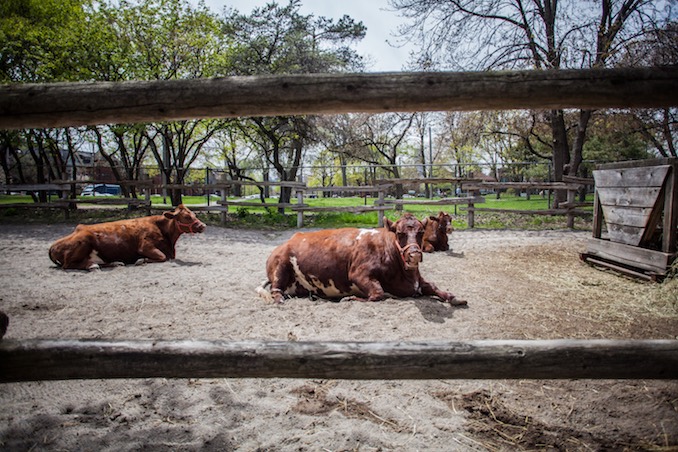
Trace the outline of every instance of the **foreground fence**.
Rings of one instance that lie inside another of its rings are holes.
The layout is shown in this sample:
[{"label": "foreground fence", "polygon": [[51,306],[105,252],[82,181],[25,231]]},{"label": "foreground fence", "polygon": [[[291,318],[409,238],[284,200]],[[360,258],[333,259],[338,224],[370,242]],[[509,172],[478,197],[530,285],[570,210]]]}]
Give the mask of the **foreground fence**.
[{"label": "foreground fence", "polygon": [[77,379],[120,378],[271,378],[404,379],[562,379],[582,378],[603,379],[678,379],[678,340],[486,340],[447,342],[340,342],[182,341],[150,340],[144,341],[60,340],[0,341],[0,382]]}]

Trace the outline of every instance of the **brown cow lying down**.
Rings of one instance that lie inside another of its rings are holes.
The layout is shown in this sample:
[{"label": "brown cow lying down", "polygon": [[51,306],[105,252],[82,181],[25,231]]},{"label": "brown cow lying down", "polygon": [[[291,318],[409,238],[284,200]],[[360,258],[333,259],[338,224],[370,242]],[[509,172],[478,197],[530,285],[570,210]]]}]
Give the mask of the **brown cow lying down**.
[{"label": "brown cow lying down", "polygon": [[181,204],[173,211],[168,211],[160,215],[89,225],[78,225],[71,234],[58,240],[50,247],[49,254],[50,258],[56,265],[65,269],[97,270],[101,266],[166,261],[175,258],[175,244],[182,233],[202,233],[207,225],[198,220],[194,213]]},{"label": "brown cow lying down", "polygon": [[450,215],[441,211],[437,217],[431,216],[424,218],[423,223],[425,230],[423,240],[423,251],[429,253],[436,251],[449,251],[448,234],[452,233],[451,219]]},{"label": "brown cow lying down", "polygon": [[[424,231],[422,223],[412,215],[407,214],[394,223],[386,219],[386,226],[379,229],[365,229],[347,228],[295,234],[289,241],[273,250],[266,263],[268,280],[263,286],[257,289],[260,295],[277,303],[282,303],[285,295],[294,296],[307,296],[311,294],[324,298],[335,299],[346,297],[363,301],[377,301],[386,298],[387,293],[395,297],[407,297],[420,295],[435,296],[454,305],[464,305],[465,301],[457,300],[453,294],[439,290],[434,284],[427,281],[420,275],[418,266],[422,259],[421,245]],[[264,288],[270,284],[270,292]]]}]

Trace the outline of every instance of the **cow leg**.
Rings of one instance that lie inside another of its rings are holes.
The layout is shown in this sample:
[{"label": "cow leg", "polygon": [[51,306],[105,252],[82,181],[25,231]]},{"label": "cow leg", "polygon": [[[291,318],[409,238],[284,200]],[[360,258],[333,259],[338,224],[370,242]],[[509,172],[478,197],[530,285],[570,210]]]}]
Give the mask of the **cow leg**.
[{"label": "cow leg", "polygon": [[168,260],[168,257],[161,251],[157,247],[150,243],[144,243],[137,252],[143,257],[137,260],[135,264],[140,265],[146,263],[151,263],[164,262]]},{"label": "cow leg", "polygon": [[284,301],[284,292],[290,287],[294,281],[293,270],[290,266],[282,265],[278,265],[272,276],[271,283],[271,292],[273,300],[276,304],[282,304]]},{"label": "cow leg", "polygon": [[72,242],[65,246],[61,253],[62,261],[61,265],[63,269],[68,269],[87,270],[92,271],[100,269],[99,265],[104,263],[88,240],[84,239]]},{"label": "cow leg", "polygon": [[376,279],[365,274],[359,270],[354,272],[349,272],[349,278],[362,294],[365,294],[366,298],[362,298],[358,296],[351,297],[351,299],[362,301],[369,301],[374,302],[382,300],[385,298],[385,292],[380,282]]},{"label": "cow leg", "polygon": [[422,295],[431,296],[435,296],[439,298],[443,301],[447,302],[454,306],[467,305],[467,301],[457,299],[456,296],[451,293],[443,291],[437,288],[434,284],[427,281],[420,277],[420,288]]}]

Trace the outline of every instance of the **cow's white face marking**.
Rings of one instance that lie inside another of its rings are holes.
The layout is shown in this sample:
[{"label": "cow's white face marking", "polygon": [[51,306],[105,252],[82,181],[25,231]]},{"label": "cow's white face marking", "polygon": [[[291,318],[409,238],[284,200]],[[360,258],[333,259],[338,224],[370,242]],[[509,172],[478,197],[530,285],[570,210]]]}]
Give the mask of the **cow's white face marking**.
[{"label": "cow's white face marking", "polygon": [[356,238],[356,241],[359,241],[363,236],[367,235],[371,235],[378,234],[379,231],[378,231],[374,229],[360,229],[358,234]]}]

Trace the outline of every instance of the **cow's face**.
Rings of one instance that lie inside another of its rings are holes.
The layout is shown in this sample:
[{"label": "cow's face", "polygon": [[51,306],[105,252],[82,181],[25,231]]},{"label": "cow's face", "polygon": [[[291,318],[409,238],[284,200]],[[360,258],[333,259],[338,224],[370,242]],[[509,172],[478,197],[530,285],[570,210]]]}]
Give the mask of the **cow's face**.
[{"label": "cow's face", "polygon": [[396,245],[398,248],[403,262],[406,269],[415,269],[423,259],[422,248],[422,244],[424,232],[424,226],[419,220],[410,214],[406,214],[394,223],[388,221],[387,226],[396,236]]},{"label": "cow's face", "polygon": [[441,211],[437,217],[430,217],[438,222],[438,227],[441,232],[446,234],[450,234],[453,230],[451,223],[451,216],[447,213]]},{"label": "cow's face", "polygon": [[164,212],[164,216],[169,219],[173,219],[180,233],[201,233],[206,229],[206,225],[198,219],[194,213],[182,204],[181,204],[172,211]]}]

